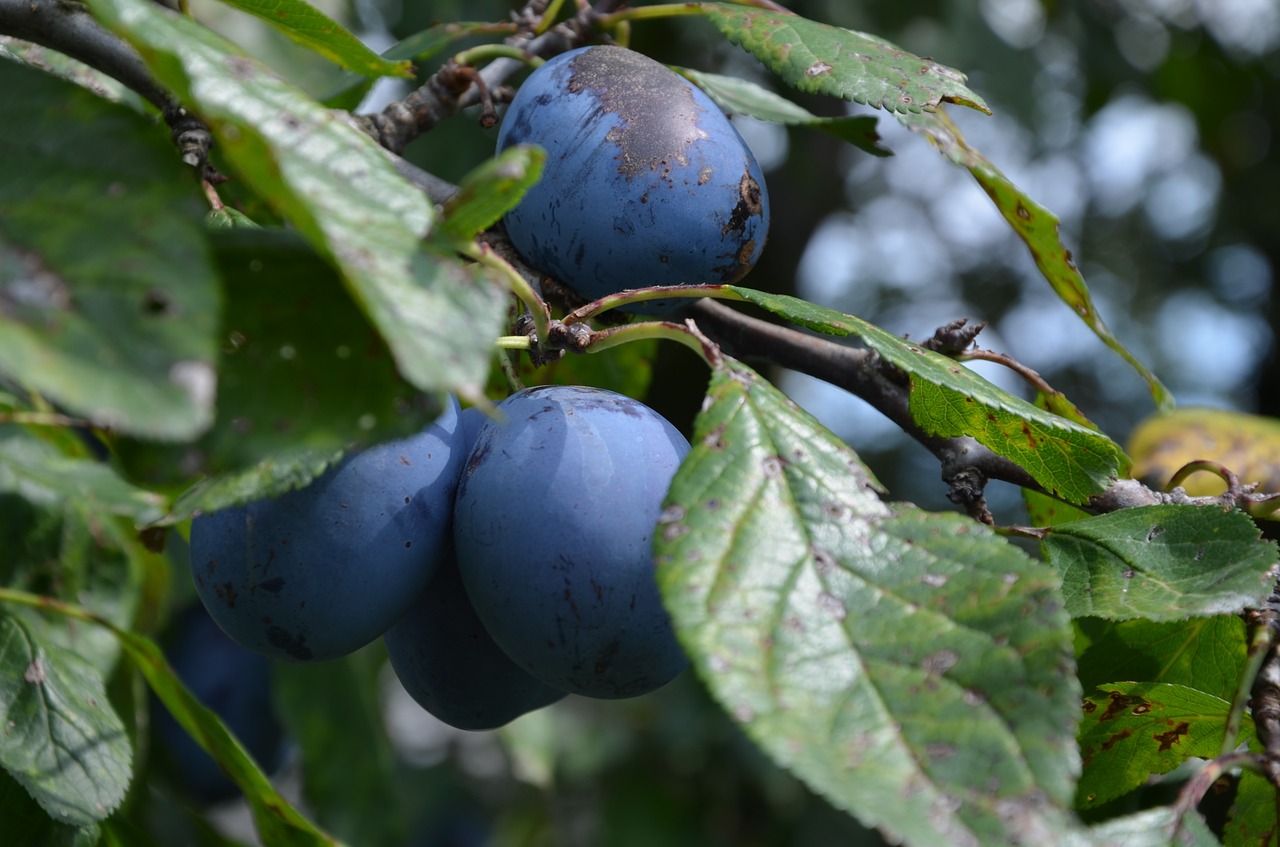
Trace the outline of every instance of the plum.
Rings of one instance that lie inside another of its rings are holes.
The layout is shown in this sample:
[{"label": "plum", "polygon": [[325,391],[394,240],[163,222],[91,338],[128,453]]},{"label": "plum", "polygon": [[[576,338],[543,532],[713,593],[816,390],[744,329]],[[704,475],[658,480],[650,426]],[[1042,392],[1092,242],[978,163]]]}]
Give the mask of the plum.
[{"label": "plum", "polygon": [[462,464],[458,401],[452,397],[444,414],[426,429],[408,438],[379,444],[349,455],[306,486],[280,496],[195,517],[191,531],[191,564],[198,594],[215,621],[238,643],[273,658],[296,661],[326,660],[348,654],[380,637],[402,614],[435,573],[449,534],[453,497]]},{"label": "plum", "polygon": [[[200,603],[193,603],[175,617],[164,640],[166,655],[179,678],[204,705],[218,715],[264,771],[271,773],[282,766],[290,744],[272,710],[270,660],[233,642],[214,622]],[[173,780],[197,803],[209,805],[237,798],[240,790],[152,695],[154,745]]]},{"label": "plum", "polygon": [[449,550],[435,576],[403,617],[383,637],[393,670],[405,689],[418,704],[441,721],[463,730],[485,730],[497,728],[524,714],[565,698],[566,692],[540,682],[519,667],[497,646],[477,615],[466,594],[453,551]]},{"label": "plum", "polygon": [[[519,143],[543,146],[548,154],[542,178],[504,218],[507,234],[522,258],[590,300],[626,289],[658,285],[735,283],[753,267],[764,246],[769,220],[768,196],[760,166],[730,121],[701,90],[663,65],[639,53],[618,46],[592,46],[569,51],[546,62],[525,80],[504,116],[497,143],[498,151]],[[631,307],[634,312],[653,314],[671,311],[690,301],[669,298]]]},{"label": "plum", "polygon": [[690,445],[672,425],[647,406],[615,392],[583,387],[543,386],[517,392],[499,405],[505,420],[485,423],[466,462],[455,503],[454,536],[462,581],[481,621],[503,651],[525,670],[550,686],[589,697],[614,698],[637,696],[666,684],[688,664],[677,641],[655,580],[650,540],[670,481]]},{"label": "plum", "polygon": [[[383,637],[392,668],[406,691],[421,707],[444,722],[463,730],[485,730],[499,727],[528,712],[550,704],[566,696],[566,692],[541,683],[516,665],[497,645],[478,618],[462,584],[451,540],[437,573],[401,619]],[[464,454],[470,449],[489,417],[475,407],[463,411],[458,425]]]}]

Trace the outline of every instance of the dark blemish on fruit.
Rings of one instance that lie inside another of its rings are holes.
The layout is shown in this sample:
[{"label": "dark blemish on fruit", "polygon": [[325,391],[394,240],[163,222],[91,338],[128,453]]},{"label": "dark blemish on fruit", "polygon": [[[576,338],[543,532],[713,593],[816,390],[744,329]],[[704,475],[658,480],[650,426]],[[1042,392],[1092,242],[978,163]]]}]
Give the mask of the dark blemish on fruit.
[{"label": "dark blemish on fruit", "polygon": [[256,587],[272,593],[279,593],[283,588],[285,584],[285,580],[281,577],[276,577],[271,579],[258,583]]},{"label": "dark blemish on fruit", "polygon": [[744,168],[744,172],[740,180],[738,192],[738,199],[728,222],[722,229],[722,236],[726,236],[731,232],[745,233],[748,222],[762,215],[762,193],[759,185],[748,169]]},{"label": "dark blemish on fruit", "polygon": [[694,100],[692,87],[688,85],[672,86],[669,69],[642,54],[618,47],[596,45],[573,58],[568,90],[575,94],[590,90],[598,100],[604,112],[617,114],[622,124],[610,130],[605,139],[618,147],[618,171],[629,180],[643,173],[669,171],[673,162],[683,166],[689,164],[688,149],[701,136],[696,124],[703,109]]},{"label": "dark blemish on fruit", "polygon": [[305,637],[296,637],[290,634],[281,627],[272,625],[267,632],[268,642],[274,647],[283,651],[292,658],[299,661],[307,661],[313,658],[314,654],[305,644]]},{"label": "dark blemish on fruit", "polygon": [[237,598],[237,594],[232,582],[226,580],[226,582],[215,584],[214,590],[216,595],[225,603],[228,608],[235,609]]}]

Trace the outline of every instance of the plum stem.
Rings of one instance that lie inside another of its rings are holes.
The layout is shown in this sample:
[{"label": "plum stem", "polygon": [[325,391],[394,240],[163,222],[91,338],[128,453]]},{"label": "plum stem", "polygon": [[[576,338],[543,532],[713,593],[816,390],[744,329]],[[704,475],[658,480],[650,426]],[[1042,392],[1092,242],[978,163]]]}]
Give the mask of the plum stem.
[{"label": "plum stem", "polygon": [[665,299],[680,298],[699,299],[706,297],[746,302],[745,298],[728,286],[720,285],[669,285],[626,290],[600,298],[576,309],[565,316],[564,323],[570,325],[586,320],[606,311],[636,303]]},{"label": "plum stem", "polygon": [[705,15],[706,11],[697,3],[676,3],[623,9],[600,17],[597,21],[597,25],[602,29],[611,29],[621,23],[638,20],[655,19],[694,15]]},{"label": "plum stem", "polygon": [[550,317],[547,305],[524,277],[513,268],[511,264],[497,254],[491,246],[484,242],[473,242],[466,245],[463,249],[464,254],[486,267],[497,272],[530,312],[535,328],[537,347],[542,349],[550,335]]},{"label": "plum stem", "polygon": [[542,13],[541,17],[534,30],[535,34],[540,35],[550,28],[555,21],[563,4],[564,0],[551,0],[547,7]]},{"label": "plum stem", "polygon": [[694,333],[688,325],[666,321],[644,321],[593,332],[585,352],[596,353],[622,344],[645,339],[664,339],[678,342],[692,350],[709,365],[714,364],[702,338]]},{"label": "plum stem", "polygon": [[453,62],[459,65],[474,65],[479,62],[497,58],[509,58],[517,60],[536,68],[545,63],[544,59],[530,54],[519,48],[502,44],[489,44],[474,47],[457,53],[453,58]]}]

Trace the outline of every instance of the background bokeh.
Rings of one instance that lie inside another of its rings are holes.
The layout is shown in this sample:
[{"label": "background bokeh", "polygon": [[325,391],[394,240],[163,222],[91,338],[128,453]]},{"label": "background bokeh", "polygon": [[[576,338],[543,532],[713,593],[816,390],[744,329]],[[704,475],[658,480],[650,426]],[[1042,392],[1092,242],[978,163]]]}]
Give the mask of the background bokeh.
[{"label": "background bokeh", "polygon": [[[925,0],[914,3],[795,0],[786,5],[811,18],[876,34],[965,72],[996,114],[949,109],[971,142],[1032,197],[1054,211],[1104,318],[1123,343],[1155,370],[1184,405],[1203,404],[1280,415],[1280,369],[1273,354],[1277,304],[1271,288],[1280,260],[1280,7],[1270,0]],[[355,844],[456,845],[799,845],[880,843],[762,758],[687,676],[652,696],[614,704],[571,699],[495,733],[454,733],[416,709],[372,653],[361,658],[388,724],[378,748],[396,774],[396,793],[334,827]],[[916,338],[959,316],[990,323],[979,343],[1011,355],[1038,371],[1119,441],[1154,408],[1145,384],[1058,300],[972,178],[882,113],[878,128],[893,158],[875,158],[819,133],[737,120],[766,170],[775,223],[764,257],[745,285],[794,293]],[[810,378],[778,372],[778,383],[859,451],[896,498],[949,510],[935,460],[861,401]],[[381,49],[440,20],[503,20],[514,6],[497,0],[331,0],[325,7]],[[777,87],[756,62],[698,19],[636,24],[632,45],[668,62],[743,76]],[[211,2],[199,2],[195,12],[318,96],[337,83],[334,73],[259,25]],[[409,159],[452,180],[492,153],[495,134],[462,114],[409,147]],[[705,371],[690,367],[687,351],[661,349],[649,401],[685,428],[702,397]],[[817,114],[869,113],[864,107],[790,94]],[[1017,492],[995,486],[990,494],[1002,520],[1019,519]],[[247,839],[235,806],[219,810],[219,827]],[[293,762],[282,775],[287,784],[303,768],[343,768],[344,762]],[[365,109],[405,93],[394,83],[376,88]],[[1024,390],[1006,371],[982,366],[980,371],[1010,390]]]}]

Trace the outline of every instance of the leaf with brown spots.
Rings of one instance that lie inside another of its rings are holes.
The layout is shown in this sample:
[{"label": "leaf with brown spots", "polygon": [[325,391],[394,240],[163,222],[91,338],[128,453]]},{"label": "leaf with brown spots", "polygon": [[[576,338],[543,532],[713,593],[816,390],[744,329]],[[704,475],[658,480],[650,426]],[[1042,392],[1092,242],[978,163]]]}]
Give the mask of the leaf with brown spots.
[{"label": "leaf with brown spots", "polygon": [[1050,843],[1074,827],[1067,812],[1078,762],[1073,736],[1080,694],[1071,671],[1071,638],[1053,573],[1004,539],[958,514],[928,514],[908,504],[886,504],[876,495],[878,485],[853,451],[748,367],[725,357],[715,368],[706,404],[697,419],[691,451],[675,477],[654,541],[660,584],[684,646],[702,679],[725,709],[764,750],[839,807],[911,845],[992,845]]},{"label": "leaf with brown spots", "polygon": [[954,163],[969,170],[1017,235],[1025,243],[1041,273],[1058,295],[1104,343],[1133,367],[1145,379],[1158,408],[1172,408],[1175,399],[1158,377],[1116,338],[1096,309],[1085,281],[1071,253],[1062,242],[1058,218],[1049,210],[1033,200],[1014,184],[979,151],[969,145],[959,129],[943,110],[928,114],[898,115],[899,121],[909,129],[924,134],[944,156]]},{"label": "leaf with brown spots", "polygon": [[132,748],[123,723],[109,703],[103,678],[89,663],[70,651],[39,640],[26,622],[0,614],[0,728],[0,764],[53,819],[65,824],[84,826],[106,819],[122,802],[132,777]]},{"label": "leaf with brown spots", "polygon": [[879,37],[810,20],[799,16],[719,3],[701,3],[700,8],[725,36],[758,58],[786,82],[803,92],[833,96],[898,113],[916,113],[934,108],[944,101],[970,107],[991,114],[982,98],[965,85],[966,75],[929,59],[916,56]]},{"label": "leaf with brown spots", "polygon": [[[1086,699],[1078,738],[1085,765],[1077,791],[1077,807],[1090,809],[1123,795],[1145,783],[1151,775],[1166,774],[1191,757],[1212,758],[1220,755],[1230,702],[1187,686],[1145,682],[1125,682],[1100,686],[1098,693]],[[1245,718],[1239,742],[1253,738],[1253,721]]]},{"label": "leaf with brown spots", "polygon": [[1262,539],[1254,522],[1242,512],[1213,507],[1181,505],[1156,505],[1133,508],[1049,527],[1041,542],[1046,559],[1060,571],[1068,611],[1075,617],[1094,616],[1117,620],[1145,618],[1155,621],[1182,620],[1189,616],[1228,614],[1261,604],[1275,582],[1276,543]]},{"label": "leaf with brown spots", "polygon": [[1271,847],[1275,842],[1277,832],[1280,828],[1277,822],[1276,789],[1264,776],[1246,770],[1241,775],[1234,803],[1224,830],[1223,843],[1227,845],[1248,845],[1252,847]]},{"label": "leaf with brown spots", "polygon": [[910,412],[926,434],[944,437],[970,436],[989,449],[1019,464],[1044,488],[1070,502],[1081,503],[1107,488],[1111,481],[1127,472],[1127,459],[1119,445],[1100,432],[1046,410],[1006,392],[955,361],[896,336],[857,317],[836,312],[793,297],[765,293],[734,286],[729,288],[741,297],[791,321],[817,331],[840,336],[856,336],[910,377]]}]

